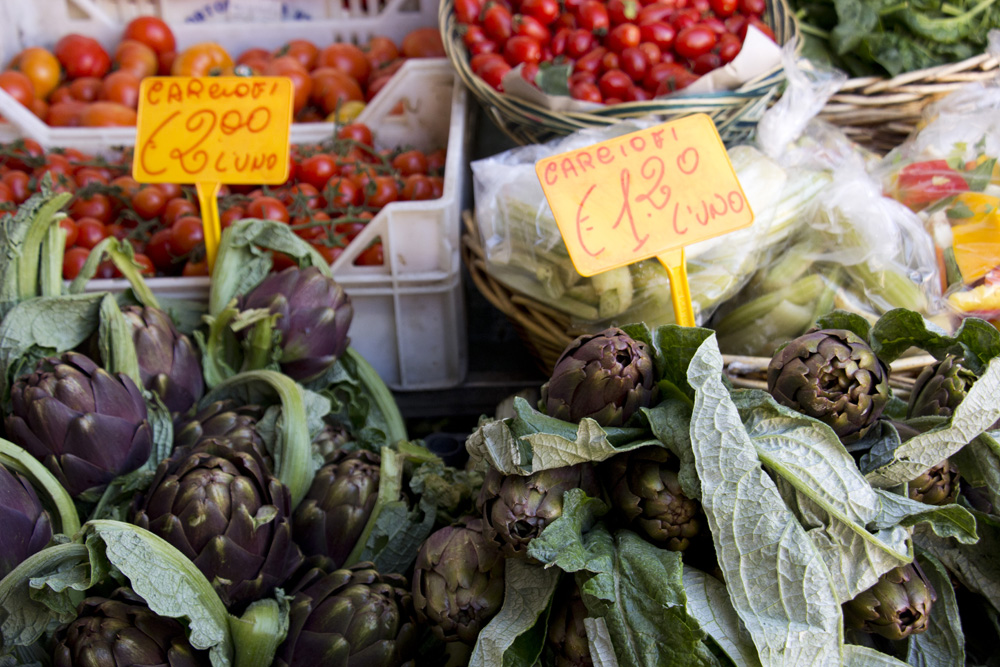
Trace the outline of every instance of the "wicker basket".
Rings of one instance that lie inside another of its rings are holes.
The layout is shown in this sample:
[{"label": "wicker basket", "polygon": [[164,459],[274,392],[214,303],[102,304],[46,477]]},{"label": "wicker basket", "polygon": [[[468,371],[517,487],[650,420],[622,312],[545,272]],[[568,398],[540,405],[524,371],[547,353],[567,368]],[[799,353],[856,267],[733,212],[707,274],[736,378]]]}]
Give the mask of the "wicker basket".
[{"label": "wicker basket", "polygon": [[881,155],[901,144],[918,125],[925,107],[932,102],[969,83],[985,81],[997,76],[1000,63],[995,57],[984,54],[960,62],[901,74],[890,79],[879,77],[851,78],[828,102],[820,114],[821,118],[842,128],[849,137]]},{"label": "wicker basket", "polygon": [[[589,127],[610,125],[623,118],[634,118],[655,114],[666,121],[697,113],[706,113],[713,119],[723,140],[727,143],[741,141],[755,128],[764,111],[777,95],[784,80],[783,69],[779,66],[732,91],[669,98],[607,106],[593,112],[553,111],[524,100],[499,93],[472,72],[467,51],[460,35],[453,9],[453,0],[441,0],[439,11],[440,26],[445,50],[465,85],[471,90],[493,122],[516,142],[523,144],[539,143]],[[783,44],[799,35],[799,29],[795,17],[785,0],[769,0],[765,19],[773,28],[777,42]]]},{"label": "wicker basket", "polygon": [[[572,340],[583,332],[571,329],[569,316],[542,304],[530,297],[510,288],[493,278],[487,271],[487,262],[477,226],[471,212],[467,211],[463,215],[465,230],[462,237],[461,252],[463,261],[475,286],[486,299],[506,316],[543,373],[550,376],[559,357]],[[725,372],[736,387],[766,389],[766,373],[770,358],[732,355],[723,355]],[[930,354],[901,358],[891,364],[890,382],[895,396],[907,400],[917,375],[926,366],[937,362]]]}]

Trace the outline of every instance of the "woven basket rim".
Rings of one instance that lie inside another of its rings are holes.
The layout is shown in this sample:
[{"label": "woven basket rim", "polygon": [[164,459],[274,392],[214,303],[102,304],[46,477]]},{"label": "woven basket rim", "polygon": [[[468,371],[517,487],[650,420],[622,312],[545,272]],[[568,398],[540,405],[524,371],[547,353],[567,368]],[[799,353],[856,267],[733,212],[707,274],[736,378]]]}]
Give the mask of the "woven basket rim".
[{"label": "woven basket rim", "polygon": [[[591,111],[555,111],[526,100],[499,93],[472,72],[466,50],[457,29],[458,23],[452,10],[454,0],[441,0],[439,7],[439,25],[446,54],[452,62],[461,80],[483,104],[497,108],[502,116],[514,122],[543,125],[557,131],[571,132],[586,126],[612,124],[623,118],[631,118],[650,114],[663,115],[682,113],[710,112],[741,107],[770,94],[784,82],[784,71],[780,65],[745,83],[735,90],[673,97],[641,102],[628,102]],[[799,35],[798,23],[786,0],[768,0],[768,14],[774,13],[774,6],[780,6],[784,21],[775,27],[775,34],[783,45]],[[801,49],[801,39],[796,46]]]}]

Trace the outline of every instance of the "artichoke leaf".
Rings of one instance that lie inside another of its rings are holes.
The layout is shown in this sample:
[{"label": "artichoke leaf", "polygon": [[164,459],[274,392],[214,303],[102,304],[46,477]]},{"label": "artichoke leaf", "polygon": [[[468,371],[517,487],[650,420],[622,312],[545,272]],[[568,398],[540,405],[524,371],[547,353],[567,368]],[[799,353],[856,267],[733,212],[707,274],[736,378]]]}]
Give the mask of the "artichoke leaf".
[{"label": "artichoke leaf", "polygon": [[549,607],[560,577],[560,571],[551,567],[547,569],[520,559],[507,559],[505,566],[505,584],[504,601],[500,610],[480,632],[471,656],[470,667],[532,667],[539,656],[544,642],[545,628]]},{"label": "artichoke leaf", "polygon": [[884,314],[873,327],[870,338],[871,345],[877,356],[886,364],[891,363],[912,347],[918,347],[940,359],[950,353],[963,358],[967,366],[977,374],[981,374],[989,361],[1000,354],[1000,332],[986,321],[976,318],[965,318],[954,334],[949,335],[942,329],[924,319],[919,313],[904,309],[895,309]]},{"label": "artichoke leaf", "polygon": [[44,506],[48,508],[56,522],[54,530],[71,537],[80,529],[80,521],[76,507],[70,495],[49,470],[33,456],[20,447],[0,437],[0,464],[25,476],[35,490],[39,492],[40,499]]},{"label": "artichoke leaf", "polygon": [[642,411],[649,423],[655,437],[680,460],[678,478],[682,491],[690,498],[700,501],[701,487],[698,479],[688,426],[690,422],[690,405],[682,401],[667,400],[652,408],[644,408]]},{"label": "artichoke leaf", "polygon": [[966,664],[965,653],[965,637],[962,629],[959,609],[954,589],[947,571],[938,560],[928,553],[918,553],[917,558],[924,573],[937,595],[927,630],[910,636],[906,641],[906,663],[914,667],[962,667]]},{"label": "artichoke leaf", "polygon": [[595,667],[620,667],[614,652],[607,624],[603,618],[585,618],[584,625],[588,640],[590,655]]},{"label": "artichoke leaf", "polygon": [[965,508],[956,504],[934,506],[913,500],[906,496],[881,489],[875,489],[879,499],[879,512],[873,524],[874,529],[882,530],[897,526],[911,527],[925,522],[936,535],[947,538],[954,538],[959,542],[965,544],[975,544],[978,540],[975,517]]},{"label": "artichoke leaf", "polygon": [[528,554],[548,567],[555,566],[566,572],[588,571],[593,572],[610,571],[611,563],[602,561],[606,555],[587,534],[599,518],[608,512],[608,506],[600,499],[588,497],[581,489],[570,489],[563,496],[563,513],[543,530],[541,534],[528,544]]},{"label": "artichoke leaf", "polygon": [[694,391],[689,382],[686,373],[691,360],[705,340],[713,333],[710,329],[693,327],[683,327],[676,325],[663,325],[652,332],[651,342],[655,351],[654,358],[656,365],[658,377],[674,386],[690,400],[694,399]]},{"label": "artichoke leaf", "polygon": [[741,622],[727,594],[725,585],[717,579],[696,568],[684,565],[682,574],[684,586],[687,597],[687,610],[698,622],[705,631],[738,667],[759,667],[761,663],[753,643]]},{"label": "artichoke leaf", "polygon": [[843,647],[844,659],[843,663],[844,667],[906,667],[907,663],[901,661],[889,655],[868,647],[848,644]]},{"label": "artichoke leaf", "polygon": [[235,648],[234,667],[268,667],[272,664],[277,647],[281,645],[287,635],[289,627],[290,598],[279,589],[275,598],[267,598],[253,602],[239,618],[228,616],[230,630]]},{"label": "artichoke leaf", "polygon": [[1000,357],[994,357],[987,364],[985,370],[973,385],[945,425],[917,435],[891,449],[892,440],[883,440],[862,457],[860,467],[872,485],[881,488],[890,488],[916,478],[926,470],[956,453],[984,432],[1000,418],[1000,403],[995,399],[1000,393]]},{"label": "artichoke leaf", "polygon": [[714,337],[710,337],[698,350],[688,370],[688,379],[696,393],[690,428],[697,468],[702,484],[702,502],[715,543],[717,556],[734,606],[751,635],[763,665],[832,665],[841,663],[843,638],[841,611],[832,578],[819,551],[792,512],[788,510],[776,486],[763,469],[755,447],[723,382],[723,362]]},{"label": "artichoke leaf", "polygon": [[362,553],[369,549],[369,539],[374,531],[381,513],[390,503],[394,503],[399,500],[402,492],[403,461],[401,456],[393,450],[385,446],[380,452],[379,487],[374,507],[354,547],[345,560],[344,566],[348,567],[358,562],[361,558]]},{"label": "artichoke leaf", "polygon": [[980,594],[990,602],[994,608],[1000,608],[1000,560],[997,556],[1000,551],[1000,519],[988,514],[969,508],[969,512],[976,518],[976,529],[980,539],[974,544],[961,544],[951,538],[941,537],[935,534],[925,525],[918,526],[914,532],[914,541],[917,546],[927,551],[941,562],[966,587]]},{"label": "artichoke leaf", "polygon": [[139,368],[139,363],[131,328],[124,316],[115,298],[110,294],[105,294],[100,303],[100,316],[98,328],[99,349],[103,367],[113,374],[121,373],[127,376],[139,387],[144,387]]},{"label": "artichoke leaf", "polygon": [[979,436],[960,451],[952,460],[958,466],[962,476],[972,487],[983,487],[989,501],[995,507],[1000,507],[1000,438],[1000,432],[994,431]]}]

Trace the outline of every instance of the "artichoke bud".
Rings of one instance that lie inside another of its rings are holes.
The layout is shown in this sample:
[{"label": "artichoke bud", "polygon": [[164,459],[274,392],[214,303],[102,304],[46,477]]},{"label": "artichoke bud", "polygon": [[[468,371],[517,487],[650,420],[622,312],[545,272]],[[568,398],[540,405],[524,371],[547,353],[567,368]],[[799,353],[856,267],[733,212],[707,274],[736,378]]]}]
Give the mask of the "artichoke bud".
[{"label": "artichoke bud", "polygon": [[769,365],[767,377],[768,390],[777,402],[828,424],[844,443],[860,439],[878,420],[890,398],[889,371],[866,342],[854,333],[844,330],[818,330],[792,340],[774,355]]},{"label": "artichoke bud", "polygon": [[188,641],[184,626],[177,619],[160,616],[151,610],[139,596],[127,588],[119,588],[109,597],[88,597],[78,606],[78,617],[56,635],[53,653],[53,663],[55,667],[91,666],[96,667],[131,667],[135,665],[155,665],[167,667],[207,667],[211,664],[208,652],[194,649]]},{"label": "artichoke bud", "polygon": [[583,418],[592,418],[602,426],[620,426],[628,421],[640,408],[652,405],[658,393],[655,375],[655,365],[645,343],[635,340],[619,328],[610,328],[597,334],[583,335],[574,340],[564,351],[556,363],[550,379],[541,387],[540,410],[553,417],[578,424]]},{"label": "artichoke bud", "polygon": [[962,401],[977,378],[973,372],[963,365],[963,358],[948,354],[944,359],[923,369],[916,380],[908,404],[907,417],[936,416],[950,417]]},{"label": "artichoke bud", "polygon": [[[353,308],[349,297],[333,279],[324,275],[315,266],[302,269],[292,266],[278,273],[271,274],[240,300],[239,310],[264,309],[278,316],[273,329],[280,336],[281,355],[279,362],[282,372],[300,382],[316,379],[330,369],[349,344],[348,331],[353,315]],[[251,331],[241,329],[241,336],[250,335]]]},{"label": "artichoke bud", "polygon": [[343,424],[339,423],[332,424],[327,422],[319,433],[313,439],[311,444],[314,457],[325,462],[337,454],[337,451],[345,447],[351,440],[351,436],[347,429]]},{"label": "artichoke bud", "polygon": [[417,635],[413,617],[413,605],[406,578],[395,574],[380,574],[369,561],[327,573],[319,568],[307,572],[291,592],[294,596],[290,611],[290,628],[284,643],[279,647],[274,664],[278,667],[301,667],[321,665],[353,665],[392,666],[401,665],[411,658],[416,646]]},{"label": "artichoke bud", "polygon": [[43,506],[30,482],[21,473],[13,472],[0,464],[0,526],[3,526],[4,536],[3,543],[0,547],[0,580],[29,556],[39,551],[48,545],[53,533],[50,516]]},{"label": "artichoke bud", "polygon": [[232,400],[221,400],[209,404],[190,417],[177,419],[174,424],[174,449],[191,449],[206,441],[213,440],[226,442],[237,449],[249,447],[255,450],[263,457],[268,470],[273,470],[273,462],[257,429],[257,423],[263,415],[262,407],[255,405],[241,405]]},{"label": "artichoke bud", "polygon": [[204,384],[198,352],[188,337],[178,331],[168,314],[159,308],[135,306],[126,306],[122,312],[131,329],[139,364],[140,377],[145,388],[159,395],[166,407],[173,413],[183,414],[195,405],[204,393]]},{"label": "artichoke bud", "polygon": [[193,561],[211,583],[228,609],[237,615],[251,602],[270,595],[292,575],[303,559],[298,546],[292,541],[290,499],[288,489],[270,473],[260,454],[252,448],[239,449],[224,439],[208,439],[192,449],[176,450],[170,458],[162,461],[146,494],[137,498],[132,522],[162,537]]},{"label": "artichoke bud", "polygon": [[580,487],[589,497],[600,497],[601,490],[593,465],[587,462],[569,466],[539,471],[528,476],[511,475],[505,476],[492,467],[487,473],[480,494],[478,504],[483,511],[484,536],[501,548],[504,557],[527,557],[527,545],[550,524],[562,515],[563,497],[566,491]]},{"label": "artichoke bud", "polygon": [[545,663],[558,667],[592,667],[593,663],[584,621],[590,615],[581,597],[580,591],[571,577],[567,578],[558,588],[552,605],[546,638],[546,649],[550,659]]},{"label": "artichoke bud", "polygon": [[601,466],[602,477],[612,505],[628,524],[658,546],[675,551],[683,551],[689,547],[692,539],[699,533],[701,522],[701,506],[697,501],[689,498],[682,491],[678,480],[679,462],[665,448],[653,446],[637,449],[611,458]]},{"label": "artichoke bud", "polygon": [[931,467],[921,475],[908,483],[908,494],[911,499],[931,505],[941,505],[955,502],[959,489],[960,476],[957,468],[950,460],[946,459]]},{"label": "artichoke bud", "polygon": [[446,642],[462,642],[472,647],[480,631],[501,608],[504,597],[504,558],[494,544],[484,538],[482,520],[469,516],[450,526],[440,529],[429,536],[420,547],[414,566],[413,581],[413,600],[418,622],[429,625],[435,637]]},{"label": "artichoke bud", "polygon": [[321,555],[331,558],[336,568],[341,567],[356,545],[374,509],[378,495],[380,478],[380,455],[367,450],[347,451],[341,450],[319,469],[305,497],[294,512],[293,531],[297,542],[306,556]]},{"label": "artichoke bud", "polygon": [[891,640],[900,640],[927,630],[932,605],[936,598],[936,593],[917,563],[913,562],[890,570],[881,576],[875,585],[842,605],[845,627],[879,635]]},{"label": "artichoke bud", "polygon": [[88,490],[100,490],[116,477],[135,470],[145,463],[151,453],[152,435],[145,401],[139,388],[124,374],[111,375],[83,354],[68,352],[61,356],[40,360],[34,372],[17,379],[11,389],[12,409],[5,422],[8,436],[45,465],[75,499]]}]

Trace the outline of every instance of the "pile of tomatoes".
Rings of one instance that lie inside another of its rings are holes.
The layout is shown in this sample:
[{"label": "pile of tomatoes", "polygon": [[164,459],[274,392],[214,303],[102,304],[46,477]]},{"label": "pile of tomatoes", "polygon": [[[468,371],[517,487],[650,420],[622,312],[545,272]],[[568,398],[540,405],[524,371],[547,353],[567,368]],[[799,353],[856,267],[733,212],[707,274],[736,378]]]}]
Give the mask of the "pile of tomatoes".
[{"label": "pile of tomatoes", "polygon": [[[0,148],[0,211],[11,212],[36,191],[45,175],[49,174],[56,190],[75,194],[67,209],[69,217],[61,221],[66,237],[63,274],[66,279],[75,279],[94,246],[111,235],[131,242],[136,259],[147,276],[207,276],[202,222],[194,188],[172,184],[139,184],[130,176],[131,154],[112,160],[99,159],[71,148],[47,154],[32,140],[22,140]],[[292,147],[290,177],[279,187],[222,186],[219,202],[220,221],[223,228],[242,218],[259,218],[284,222],[332,263],[383,207],[393,202],[436,199],[442,196],[445,149],[426,153],[404,147],[393,150],[375,150],[371,129],[359,122],[340,126],[334,139],[321,145],[300,145]],[[378,238],[354,260],[359,265],[383,265],[383,246]],[[98,271],[98,278],[113,278],[119,275],[112,263],[103,262]],[[291,265],[290,259],[279,254],[275,256],[275,270]]]},{"label": "pile of tomatoes", "polygon": [[144,16],[129,22],[115,51],[111,54],[95,39],[77,34],[65,35],[49,50],[39,46],[28,47],[15,56],[6,70],[0,73],[0,87],[51,126],[135,126],[140,80],[150,75],[206,76],[219,75],[256,75],[287,76],[294,82],[296,119],[303,122],[352,119],[402,65],[406,58],[445,56],[437,28],[412,30],[399,45],[389,38],[376,36],[363,48],[347,43],[333,43],[322,48],[306,40],[293,40],[276,50],[250,49],[235,59],[217,42],[200,43],[178,52],[175,37],[168,25],[156,17]]},{"label": "pile of tomatoes", "polygon": [[774,41],[774,33],[763,20],[767,0],[455,0],[454,9],[473,72],[496,90],[503,92],[502,78],[513,68],[521,66],[521,77],[537,86],[539,69],[549,64],[566,66],[569,72],[569,94],[576,99],[605,104],[647,100],[682,89],[704,74],[732,61],[741,50],[748,28],[753,25]]}]

